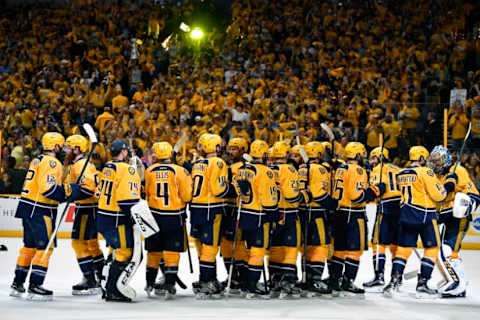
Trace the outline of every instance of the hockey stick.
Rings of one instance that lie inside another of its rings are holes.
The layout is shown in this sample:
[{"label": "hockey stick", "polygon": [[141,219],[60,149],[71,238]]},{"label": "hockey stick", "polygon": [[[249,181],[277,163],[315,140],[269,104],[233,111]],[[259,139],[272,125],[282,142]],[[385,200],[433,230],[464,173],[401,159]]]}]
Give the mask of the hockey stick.
[{"label": "hockey stick", "polygon": [[[235,259],[235,251],[237,243],[237,238],[238,234],[239,224],[240,217],[242,205],[242,195],[239,195],[239,202],[236,219],[235,225],[233,245],[232,249],[232,253],[229,270],[228,274],[228,278],[226,290],[226,296],[228,297],[230,293],[231,289],[231,284]],[[251,156],[246,153],[245,152],[242,156],[244,170],[244,174],[245,174],[246,168],[246,163],[251,163],[253,160]]]},{"label": "hockey stick", "polygon": [[[87,166],[90,161],[92,155],[98,142],[97,138],[92,127],[87,123],[83,123],[83,127],[89,138],[92,143],[92,147],[85,162],[83,166],[80,174],[77,179],[76,184],[79,184],[82,178]],[[46,247],[42,256],[41,261],[45,261],[44,260],[56,237],[56,235],[70,205],[72,201],[68,200],[66,204],[64,209],[60,217],[60,219],[53,232]]]},{"label": "hockey stick", "polygon": [[129,138],[129,146],[132,153],[132,157],[130,158],[129,163],[130,165],[135,167],[136,168],[142,182],[145,181],[145,169],[143,163],[140,158],[136,155],[135,150],[133,147],[132,138]]},{"label": "hockey stick", "polygon": [[[191,254],[190,250],[190,246],[188,237],[188,233],[187,233],[185,221],[184,221],[183,225],[183,229],[186,239],[186,243],[187,251],[189,262],[190,273],[193,274],[193,267]],[[181,287],[180,283],[179,284]]]},{"label": "hockey stick", "polygon": [[454,167],[453,173],[455,173],[457,167],[461,161],[461,157],[463,156],[464,148],[466,144],[466,142],[469,137],[471,130],[471,122],[469,122],[469,124],[468,129],[463,141],[457,160]]},{"label": "hockey stick", "polygon": [[[382,143],[380,153],[380,162],[381,160],[380,166],[380,170],[379,183],[382,183],[383,173],[384,159],[383,150],[384,152],[385,141],[389,140],[390,136],[383,137],[383,133],[382,135]],[[376,258],[375,265],[376,271],[378,271],[379,261],[379,239],[377,239],[376,250]],[[379,208],[378,212],[381,216],[383,213],[383,207],[382,198],[380,195],[379,202]],[[380,224],[379,223],[378,228],[380,228]]]},{"label": "hockey stick", "polygon": [[[308,220],[306,216],[303,233],[304,237],[303,249],[302,262],[302,283],[306,283],[306,266],[307,244],[307,238],[309,218]],[[309,176],[310,170],[309,159],[303,147],[300,143],[300,139],[298,135],[296,137],[297,146],[298,144],[300,147],[300,154],[307,168],[306,187],[308,190],[309,182]],[[311,215],[311,206],[309,206],[309,215]]]}]

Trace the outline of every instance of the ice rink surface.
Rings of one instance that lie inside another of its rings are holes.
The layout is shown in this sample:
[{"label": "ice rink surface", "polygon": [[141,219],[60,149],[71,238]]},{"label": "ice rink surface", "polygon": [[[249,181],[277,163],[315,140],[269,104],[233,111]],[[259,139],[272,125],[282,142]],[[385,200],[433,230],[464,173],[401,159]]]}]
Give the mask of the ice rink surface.
[{"label": "ice rink surface", "polygon": [[[469,284],[466,298],[453,299],[419,300],[414,298],[416,279],[405,281],[402,287],[402,296],[397,299],[384,298],[381,294],[367,294],[364,300],[342,298],[326,299],[317,298],[293,300],[247,300],[237,297],[220,300],[205,301],[195,300],[191,291],[191,282],[197,280],[198,272],[195,250],[191,250],[194,261],[194,274],[189,274],[187,253],[181,255],[180,277],[189,287],[185,290],[178,288],[176,299],[167,301],[155,299],[148,299],[143,289],[145,285],[145,258],[130,284],[137,292],[136,303],[106,303],[98,297],[75,297],[71,295],[71,286],[82,278],[69,240],[60,240],[51,260],[46,280],[45,287],[54,291],[54,300],[50,302],[35,302],[9,297],[9,287],[12,281],[17,255],[22,243],[20,238],[0,238],[0,244],[7,245],[8,251],[0,253],[0,319],[27,319],[31,320],[58,319],[100,320],[113,319],[144,320],[183,319],[319,319],[377,319],[381,320],[400,319],[412,320],[417,319],[427,320],[448,319],[480,319],[480,251],[462,251],[461,255],[464,261]],[[363,255],[357,282],[358,285],[372,278],[373,270],[370,251]],[[406,272],[414,270],[419,264],[418,259],[412,255],[406,268]],[[220,280],[226,279],[226,272],[222,261],[218,258],[218,275]],[[435,287],[440,277],[436,269],[430,284]],[[387,262],[387,282],[391,265]]]}]

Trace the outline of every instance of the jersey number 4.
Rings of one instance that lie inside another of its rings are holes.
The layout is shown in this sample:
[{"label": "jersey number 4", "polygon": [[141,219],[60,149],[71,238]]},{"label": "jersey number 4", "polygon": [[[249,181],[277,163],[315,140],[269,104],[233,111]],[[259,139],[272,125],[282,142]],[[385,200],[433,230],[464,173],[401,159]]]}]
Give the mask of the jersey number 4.
[{"label": "jersey number 4", "polygon": [[163,198],[163,202],[165,207],[167,207],[169,204],[169,192],[168,182],[158,182],[156,185],[156,195],[157,199]]}]

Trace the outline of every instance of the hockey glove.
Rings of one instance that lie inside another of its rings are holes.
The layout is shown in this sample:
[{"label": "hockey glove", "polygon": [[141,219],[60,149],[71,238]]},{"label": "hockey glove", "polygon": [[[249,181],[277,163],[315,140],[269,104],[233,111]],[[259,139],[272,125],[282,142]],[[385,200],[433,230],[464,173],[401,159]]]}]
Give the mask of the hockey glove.
[{"label": "hockey glove", "polygon": [[452,173],[448,175],[447,174],[446,179],[444,185],[444,187],[447,192],[448,193],[453,192],[455,189],[458,178],[458,176],[454,173]]},{"label": "hockey glove", "polygon": [[301,190],[299,194],[299,198],[298,202],[307,204],[311,202],[312,200],[312,193],[307,190]]},{"label": "hockey glove", "polygon": [[241,180],[237,180],[237,183],[242,194],[243,195],[247,195],[251,187],[249,181],[244,179],[239,179]]}]

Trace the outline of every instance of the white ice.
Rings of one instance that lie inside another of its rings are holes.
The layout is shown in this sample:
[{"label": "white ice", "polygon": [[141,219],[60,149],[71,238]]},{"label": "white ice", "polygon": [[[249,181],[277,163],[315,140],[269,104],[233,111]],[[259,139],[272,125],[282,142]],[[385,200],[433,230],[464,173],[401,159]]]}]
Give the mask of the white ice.
[{"label": "white ice", "polygon": [[[106,303],[98,297],[75,297],[71,295],[71,286],[82,278],[69,240],[60,240],[50,261],[50,265],[45,283],[45,287],[54,291],[54,300],[50,302],[35,302],[9,297],[9,287],[12,281],[18,252],[23,242],[18,238],[0,238],[0,244],[6,244],[8,251],[0,253],[0,319],[27,319],[31,320],[58,319],[104,320],[109,319],[162,319],[293,319],[408,319],[436,320],[441,319],[480,319],[480,251],[462,251],[461,255],[465,263],[466,273],[470,282],[466,298],[427,300],[418,300],[414,298],[416,279],[405,281],[402,290],[406,292],[400,299],[389,299],[377,294],[366,294],[365,300],[338,298],[330,300],[317,298],[313,299],[254,301],[235,297],[223,300],[207,301],[195,300],[191,291],[191,282],[197,280],[198,272],[195,250],[191,250],[194,261],[194,274],[189,273],[187,253],[181,255],[180,277],[188,286],[187,290],[178,289],[175,300],[165,301],[147,298],[143,289],[145,284],[145,261],[140,266],[131,283],[137,294],[136,303]],[[370,251],[363,255],[356,283],[360,284],[371,279],[373,272]],[[406,267],[406,271],[414,270],[419,264],[418,259],[412,255]],[[218,261],[218,275],[220,280],[226,279],[226,272],[219,256]],[[434,287],[441,277],[436,270],[430,283]],[[387,282],[391,265],[387,263]]]}]

